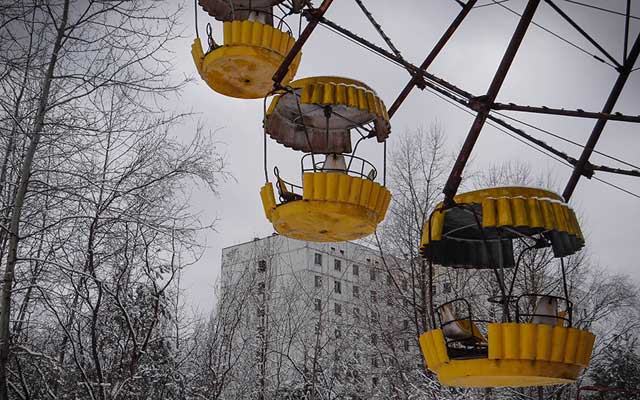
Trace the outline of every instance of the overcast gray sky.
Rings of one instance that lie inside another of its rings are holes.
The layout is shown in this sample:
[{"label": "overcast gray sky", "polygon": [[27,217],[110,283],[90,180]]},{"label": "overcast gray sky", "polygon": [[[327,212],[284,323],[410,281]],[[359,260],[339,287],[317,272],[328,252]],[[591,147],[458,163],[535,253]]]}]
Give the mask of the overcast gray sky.
[{"label": "overcast gray sky", "polygon": [[[235,179],[222,185],[220,199],[195,189],[192,205],[206,218],[220,217],[217,231],[206,234],[207,249],[202,259],[185,273],[183,280],[189,302],[204,311],[214,304],[213,287],[220,270],[221,248],[274,232],[263,214],[258,191],[264,182],[262,166],[262,101],[233,99],[214,93],[199,77],[181,94],[180,103],[200,114],[201,122],[211,130],[215,130]],[[600,111],[617,75],[615,70],[537,27],[531,26],[496,101]],[[629,274],[638,283],[640,276],[636,253],[640,234],[640,200],[597,181],[582,179],[570,203],[582,216],[582,225],[593,261],[612,272]],[[476,95],[484,95],[519,18],[498,4],[474,9],[428,71]],[[318,27],[304,48],[298,78],[316,75],[339,75],[360,80],[370,85],[389,106],[410,77],[406,71],[351,43],[322,27]],[[453,0],[367,0],[366,4],[402,53],[411,62],[419,64],[461,8]],[[474,118],[428,92],[414,90],[392,121],[391,145],[407,131],[439,121],[446,135],[449,151],[457,152]],[[535,173],[555,175],[560,193],[570,174],[570,169],[489,126],[485,126],[473,153],[475,169],[504,161],[517,160],[529,163]],[[560,0],[555,1],[619,60],[623,50],[624,18]],[[634,164],[640,164],[640,125],[631,123],[609,122],[596,149]],[[515,117],[584,144],[596,120],[518,113],[510,113]],[[353,0],[335,0],[327,14],[328,18],[379,44],[383,43]],[[534,21],[593,53],[595,49],[543,2],[538,9]],[[193,28],[193,10],[188,3],[185,14],[186,38],[176,45],[177,73],[197,77],[190,53]],[[633,72],[614,111],[635,115],[640,114],[640,71]],[[270,159],[297,177],[300,153],[286,150],[272,141],[269,145]],[[598,177],[640,194],[640,178],[598,173]],[[578,158],[579,148],[530,129],[524,130]],[[586,3],[624,12],[626,0],[580,0]],[[503,4],[521,14],[527,2],[523,0],[510,0]],[[593,155],[592,162],[627,168],[601,156]],[[631,23],[630,46],[640,29],[640,20]],[[632,14],[640,16],[640,0],[632,0]],[[221,41],[221,26],[213,21],[215,38]],[[200,12],[200,33],[208,16]],[[289,20],[290,25],[297,27],[298,19]],[[479,0],[478,5],[489,4],[491,0]]]}]

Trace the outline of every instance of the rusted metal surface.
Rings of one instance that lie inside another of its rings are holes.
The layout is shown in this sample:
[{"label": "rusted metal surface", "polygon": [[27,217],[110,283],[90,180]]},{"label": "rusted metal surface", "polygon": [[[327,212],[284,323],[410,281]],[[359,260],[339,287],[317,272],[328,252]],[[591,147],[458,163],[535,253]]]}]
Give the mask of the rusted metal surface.
[{"label": "rusted metal surface", "polygon": [[611,113],[593,112],[586,111],[579,109],[576,110],[552,108],[544,106],[540,107],[513,104],[513,103],[506,104],[502,103],[493,103],[490,109],[499,110],[520,111],[525,112],[545,114],[597,119],[602,119],[629,122],[640,123],[640,115],[634,116],[617,113],[609,114]]},{"label": "rusted metal surface", "polygon": [[480,98],[474,99],[484,105],[478,113],[472,125],[443,190],[445,197],[445,206],[451,206],[455,195],[461,182],[462,173],[480,133],[490,111],[490,105],[493,104],[510,68],[539,4],[541,0],[529,0],[500,63],[492,81],[486,94]]},{"label": "rusted metal surface", "polygon": [[324,0],[318,8],[310,11],[312,17],[287,55],[271,79],[274,81],[274,89],[279,87],[291,64],[306,42],[331,4],[333,0]]},{"label": "rusted metal surface", "polygon": [[243,20],[247,20],[252,12],[262,12],[268,15],[266,17],[272,25],[272,6],[283,2],[283,0],[234,0],[230,1],[226,0],[198,0],[199,5],[211,16],[220,21]]},{"label": "rusted metal surface", "polygon": [[361,0],[355,0],[358,5],[372,25],[385,42],[397,57],[402,57],[400,52],[383,30],[381,25],[377,22],[373,16],[369,11]]},{"label": "rusted metal surface", "polygon": [[[587,164],[604,129],[607,122],[606,118],[599,118],[592,131],[580,157],[574,168],[574,170],[563,192],[563,197],[565,201],[569,201],[576,187],[584,168]],[[624,65],[623,66],[601,112],[607,114],[611,113],[623,89],[637,59],[640,53],[640,33],[637,37]]]},{"label": "rusted metal surface", "polygon": [[[477,1],[478,0],[469,0],[465,5],[433,48],[419,67],[420,70],[424,71],[429,67],[460,25],[471,10]],[[393,116],[410,93],[415,86],[423,80],[422,74],[414,73],[411,79],[400,93],[389,109],[389,117]]]}]

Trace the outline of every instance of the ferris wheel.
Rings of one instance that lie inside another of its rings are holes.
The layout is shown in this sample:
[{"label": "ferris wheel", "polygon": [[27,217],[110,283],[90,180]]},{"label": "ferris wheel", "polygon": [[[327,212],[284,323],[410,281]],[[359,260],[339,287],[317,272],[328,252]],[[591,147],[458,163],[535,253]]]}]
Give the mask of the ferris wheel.
[{"label": "ferris wheel", "polygon": [[[259,189],[264,213],[279,234],[296,239],[323,242],[355,240],[372,234],[385,217],[392,196],[386,185],[386,142],[392,130],[390,121],[414,87],[433,92],[441,98],[476,114],[443,190],[444,197],[425,224],[420,251],[430,265],[430,288],[434,284],[433,264],[443,267],[491,270],[498,293],[486,300],[500,310],[490,320],[474,317],[472,299],[459,298],[436,306],[431,292],[430,325],[418,339],[428,368],[436,373],[441,384],[460,387],[543,386],[574,382],[589,363],[596,336],[575,326],[563,258],[575,254],[586,244],[575,213],[568,203],[580,178],[600,171],[640,177],[640,171],[592,164],[589,160],[608,120],[640,123],[640,117],[613,112],[616,103],[640,53],[640,35],[629,48],[630,1],[626,10],[623,60],[615,58],[552,0],[528,0],[512,36],[486,93],[477,96],[427,71],[430,66],[477,4],[478,0],[454,0],[462,8],[419,67],[406,60],[361,0],[354,0],[390,49],[381,47],[324,17],[333,0],[325,0],[317,7],[304,0],[196,0],[196,38],[191,48],[194,61],[201,78],[215,91],[226,96],[245,99],[264,99],[263,131],[265,184]],[[619,73],[601,112],[497,103],[496,99],[536,12],[543,1],[592,45],[596,54],[580,48]],[[496,125],[515,137],[569,165],[574,171],[561,195],[545,189],[526,187],[491,187],[467,193],[458,193],[463,171],[485,124]],[[295,80],[304,44],[319,24],[407,70],[411,78],[388,108],[372,87],[354,77],[313,76]],[[582,153],[575,158],[505,121],[497,110],[537,113],[597,120]],[[560,262],[560,292],[519,292],[514,288],[523,254],[549,249]],[[268,139],[300,154],[300,180],[295,179],[296,172],[269,165],[267,150]],[[197,28],[200,7],[223,26],[223,41],[218,44],[207,24],[207,49],[203,49]],[[374,139],[384,156],[381,167],[358,155],[360,143]],[[287,20],[299,18],[297,40]],[[506,7],[501,0],[485,4]],[[512,270],[510,283],[506,280],[505,270]],[[302,30],[302,19],[309,21]]]}]

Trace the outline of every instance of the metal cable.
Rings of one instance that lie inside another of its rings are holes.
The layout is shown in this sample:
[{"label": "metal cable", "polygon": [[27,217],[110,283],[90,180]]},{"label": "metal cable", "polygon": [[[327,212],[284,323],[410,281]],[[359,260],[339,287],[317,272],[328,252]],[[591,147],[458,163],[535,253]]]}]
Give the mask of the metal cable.
[{"label": "metal cable", "polygon": [[384,141],[383,158],[383,186],[386,186],[386,182],[387,162],[387,140]]},{"label": "metal cable", "polygon": [[198,5],[197,0],[194,0],[194,11],[195,27],[196,37],[199,38],[198,23]]},{"label": "metal cable", "polygon": [[[597,55],[590,52],[576,44],[566,39],[560,35],[543,26],[539,24],[532,20],[531,24],[539,28],[555,37],[560,40],[574,47],[582,52],[607,65],[617,70],[617,67],[603,59]],[[510,8],[506,6],[497,0],[492,0],[494,4],[498,5],[512,13],[520,17],[521,17],[521,14]]]},{"label": "metal cable", "polygon": [[[490,121],[487,121],[486,124],[522,143],[540,153],[568,167],[573,169],[573,165],[568,162],[537,147],[513,134]],[[640,195],[630,191],[624,188],[604,180],[595,176],[591,178],[632,196],[640,199]],[[450,104],[471,115],[475,114],[467,109],[434,91],[427,89],[429,91]]]},{"label": "metal cable", "polygon": [[304,116],[301,107],[298,95],[292,88],[287,88],[290,93],[295,97],[297,107],[300,117],[300,121],[303,127],[305,134],[306,140],[310,150],[312,161],[314,172],[315,172],[316,165],[314,153],[313,149],[306,124],[304,122]]},{"label": "metal cable", "polygon": [[504,3],[510,0],[500,0],[496,2],[492,2],[480,5],[476,5],[472,8],[481,8],[489,6],[497,5],[501,3]]},{"label": "metal cable", "polygon": [[[573,0],[563,0],[566,1],[566,2],[581,6],[598,10],[604,12],[626,17],[626,14],[612,10],[601,7],[588,4]],[[640,20],[640,17],[630,15],[631,20],[632,19],[636,19]]]},{"label": "metal cable", "polygon": [[[496,114],[534,129],[558,139],[582,148],[586,148],[584,145],[566,138],[554,133],[518,119],[502,113],[496,111],[492,111],[493,114]],[[614,156],[612,156],[594,149],[594,153],[621,163],[633,168],[640,169],[640,166],[630,163]]]},{"label": "metal cable", "polygon": [[572,321],[572,314],[573,312],[571,304],[572,304],[569,299],[569,295],[566,276],[565,266],[563,257],[560,257],[562,279],[564,294],[567,307],[567,310],[569,314],[569,324],[571,327]]},{"label": "metal cable", "polygon": [[267,98],[269,94],[264,97],[263,104],[263,128],[264,137],[263,140],[263,153],[264,151],[263,157],[264,167],[265,179],[265,183],[269,182],[268,174],[267,153],[267,136],[266,123],[267,109],[266,104]]}]

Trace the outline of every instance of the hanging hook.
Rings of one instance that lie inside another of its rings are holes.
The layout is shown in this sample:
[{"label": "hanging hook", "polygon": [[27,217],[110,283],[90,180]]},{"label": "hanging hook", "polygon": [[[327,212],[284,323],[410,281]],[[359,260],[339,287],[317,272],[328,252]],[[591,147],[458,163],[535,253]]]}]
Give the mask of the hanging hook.
[{"label": "hanging hook", "polygon": [[207,23],[206,30],[207,37],[208,43],[209,48],[207,52],[208,53],[221,46],[218,46],[213,38],[212,33],[212,27],[210,23]]},{"label": "hanging hook", "polygon": [[325,118],[325,134],[326,146],[328,152],[330,147],[329,138],[329,121],[332,115],[332,107],[328,105],[324,106],[323,111]]}]

